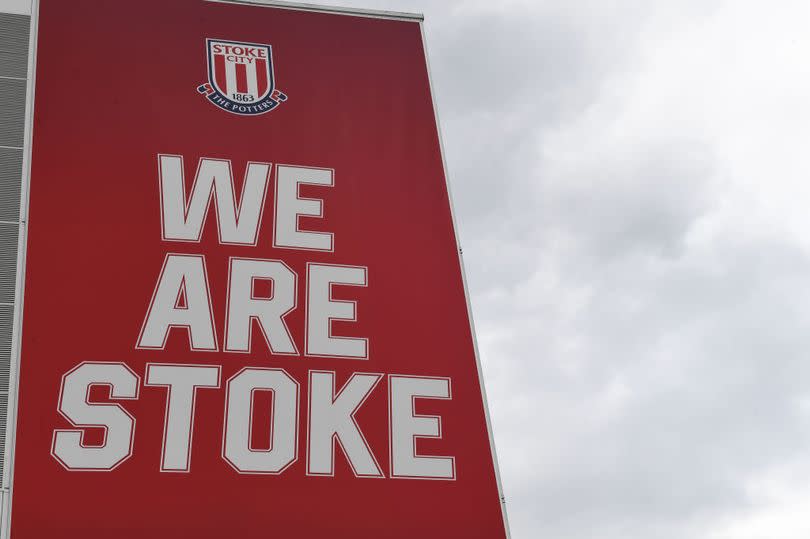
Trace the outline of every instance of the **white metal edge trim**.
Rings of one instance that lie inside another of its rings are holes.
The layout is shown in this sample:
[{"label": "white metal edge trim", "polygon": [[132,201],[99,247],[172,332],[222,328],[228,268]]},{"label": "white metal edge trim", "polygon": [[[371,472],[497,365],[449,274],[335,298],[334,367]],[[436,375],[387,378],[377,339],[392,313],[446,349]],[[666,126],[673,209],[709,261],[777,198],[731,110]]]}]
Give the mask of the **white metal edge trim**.
[{"label": "white metal edge trim", "polygon": [[372,10],[334,6],[292,2],[276,0],[204,0],[210,2],[247,5],[266,7],[273,7],[282,9],[315,12],[332,14],[397,20],[418,21],[422,21],[424,17],[421,13],[413,13],[379,10]]},{"label": "white metal edge trim", "polygon": [[461,274],[472,338],[478,376],[490,445],[504,525],[507,539],[511,537],[506,507],[492,427],[489,412],[489,408],[478,347],[471,304],[459,235],[446,161],[438,109],[434,92],[430,66],[429,56],[425,34],[424,24],[420,22],[420,27],[430,90],[439,143],[445,181],[454,233],[458,253]]},{"label": "white metal edge trim", "polygon": [[0,531],[0,537],[7,539],[10,535],[14,484],[13,480],[17,419],[17,404],[19,393],[18,375],[20,364],[25,268],[27,249],[28,214],[29,202],[29,191],[31,176],[32,138],[36,73],[36,61],[39,9],[39,0],[33,0],[31,7],[28,58],[28,81],[26,91],[26,113],[21,191],[20,224],[19,234],[14,317],[12,338],[8,412],[5,460],[3,470],[3,488],[8,490],[3,509],[4,517]]}]

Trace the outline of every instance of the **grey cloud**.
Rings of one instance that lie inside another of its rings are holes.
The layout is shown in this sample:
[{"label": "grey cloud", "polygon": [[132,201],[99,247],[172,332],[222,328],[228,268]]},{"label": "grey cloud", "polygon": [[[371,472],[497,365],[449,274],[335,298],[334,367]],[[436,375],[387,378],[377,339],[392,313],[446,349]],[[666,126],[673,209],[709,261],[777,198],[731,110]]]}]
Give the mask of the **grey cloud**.
[{"label": "grey cloud", "polygon": [[[715,162],[710,150],[705,145],[691,141],[663,138],[639,144],[618,154],[612,152],[585,164],[585,171],[578,167],[574,175],[564,172],[556,177],[553,185],[546,186],[540,201],[545,216],[543,225],[552,229],[566,227],[565,233],[580,239],[582,249],[597,259],[639,251],[674,254],[679,250],[690,225],[712,206],[711,193]],[[588,160],[587,149],[583,148],[583,158]]]},{"label": "grey cloud", "polygon": [[[645,530],[656,529],[655,538],[696,536],[689,528],[706,515],[716,515],[749,503],[742,479],[749,470],[761,469],[795,456],[806,447],[808,433],[795,399],[808,393],[808,367],[801,351],[808,348],[807,319],[810,312],[795,296],[796,285],[804,280],[810,260],[789,245],[734,245],[713,256],[723,257],[723,271],[716,272],[718,259],[691,267],[689,262],[670,262],[655,280],[654,290],[647,283],[619,284],[609,277],[599,284],[588,305],[569,330],[587,335],[586,344],[573,352],[585,368],[548,377],[553,360],[522,375],[536,384],[536,412],[548,416],[537,430],[538,436],[523,442],[536,448],[562,441],[558,450],[540,461],[540,473],[517,487],[526,503],[520,512],[525,530],[536,529],[557,537],[587,537],[601,529],[600,537],[642,537]],[[617,317],[614,296],[630,297],[642,295],[632,312]],[[559,429],[558,424],[579,420],[578,426]],[[773,319],[785,323],[781,329],[772,331]]]}]

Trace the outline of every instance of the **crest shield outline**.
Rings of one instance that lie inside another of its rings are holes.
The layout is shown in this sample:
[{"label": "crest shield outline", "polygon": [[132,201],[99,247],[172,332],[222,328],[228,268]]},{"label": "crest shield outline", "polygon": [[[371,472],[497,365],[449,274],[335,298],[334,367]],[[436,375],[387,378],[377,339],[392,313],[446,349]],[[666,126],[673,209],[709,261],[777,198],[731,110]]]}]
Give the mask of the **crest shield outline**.
[{"label": "crest shield outline", "polygon": [[205,95],[211,102],[222,109],[236,114],[249,115],[261,114],[273,109],[287,99],[286,95],[276,89],[271,45],[240,41],[206,38],[206,51],[208,78],[208,83],[198,86],[198,92]]}]

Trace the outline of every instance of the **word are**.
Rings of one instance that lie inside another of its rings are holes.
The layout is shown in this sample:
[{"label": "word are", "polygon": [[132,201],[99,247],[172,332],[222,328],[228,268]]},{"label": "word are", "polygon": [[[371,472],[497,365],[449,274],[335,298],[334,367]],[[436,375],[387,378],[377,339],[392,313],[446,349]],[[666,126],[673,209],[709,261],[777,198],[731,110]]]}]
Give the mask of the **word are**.
[{"label": "word are", "polygon": [[[224,347],[227,352],[250,352],[253,321],[257,321],[271,352],[280,355],[300,355],[285,321],[285,316],[297,307],[297,274],[284,261],[230,257]],[[167,254],[137,344],[139,349],[164,349],[171,328],[183,328],[188,331],[190,348],[195,351],[218,351],[205,259],[202,255]],[[335,300],[332,296],[333,285],[367,287],[367,267],[307,263],[305,352],[307,356],[359,359],[368,359],[368,338],[333,336],[332,321],[356,321],[357,302]],[[255,281],[269,281],[273,290],[269,297],[256,296]]]}]

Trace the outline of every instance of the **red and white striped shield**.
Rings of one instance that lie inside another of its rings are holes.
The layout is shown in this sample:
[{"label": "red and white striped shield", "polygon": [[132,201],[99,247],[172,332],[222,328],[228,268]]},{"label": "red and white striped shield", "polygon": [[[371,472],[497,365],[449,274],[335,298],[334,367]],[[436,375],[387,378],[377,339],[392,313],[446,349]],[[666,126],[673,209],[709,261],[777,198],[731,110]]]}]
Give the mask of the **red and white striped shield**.
[{"label": "red and white striped shield", "polygon": [[270,45],[230,41],[207,39],[207,45],[209,76],[209,80],[216,90],[229,99],[239,104],[248,105],[256,103],[268,96],[274,90],[274,85],[272,61],[272,50]]}]

